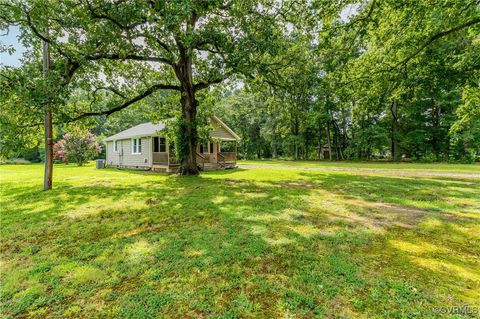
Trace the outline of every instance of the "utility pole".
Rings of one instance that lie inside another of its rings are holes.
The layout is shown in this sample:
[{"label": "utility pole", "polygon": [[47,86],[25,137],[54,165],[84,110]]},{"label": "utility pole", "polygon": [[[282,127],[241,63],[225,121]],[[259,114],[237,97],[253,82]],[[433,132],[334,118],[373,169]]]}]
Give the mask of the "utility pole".
[{"label": "utility pole", "polygon": [[[52,118],[51,107],[49,101],[47,101],[51,98],[47,96],[47,99],[44,107],[45,111],[44,116],[44,130],[45,152],[45,158],[44,181],[44,190],[52,190],[53,160],[53,135]],[[43,40],[43,70],[46,83],[48,86],[48,73],[50,69],[50,60],[49,43]],[[48,38],[48,29],[46,35]]]}]

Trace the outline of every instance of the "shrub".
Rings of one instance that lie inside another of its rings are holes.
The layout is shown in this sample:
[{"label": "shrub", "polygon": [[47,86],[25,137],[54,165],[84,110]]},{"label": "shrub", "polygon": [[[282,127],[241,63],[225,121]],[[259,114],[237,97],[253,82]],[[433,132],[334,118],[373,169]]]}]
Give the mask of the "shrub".
[{"label": "shrub", "polygon": [[85,134],[72,134],[66,133],[61,140],[58,141],[54,146],[54,158],[64,163],[74,162],[81,166],[89,160],[95,158],[97,154],[101,152],[101,147],[97,141],[95,135],[89,132]]}]

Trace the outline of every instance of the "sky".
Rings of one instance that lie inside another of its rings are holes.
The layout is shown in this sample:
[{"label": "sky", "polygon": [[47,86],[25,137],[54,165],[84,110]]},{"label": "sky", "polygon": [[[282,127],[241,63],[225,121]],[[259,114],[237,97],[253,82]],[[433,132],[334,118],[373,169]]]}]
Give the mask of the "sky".
[{"label": "sky", "polygon": [[0,52],[0,64],[11,66],[19,66],[20,62],[19,60],[22,56],[23,52],[27,49],[21,44],[18,38],[20,31],[18,27],[11,27],[7,34],[7,30],[0,30],[0,45],[8,47],[13,47],[16,51],[11,55],[7,52]]}]

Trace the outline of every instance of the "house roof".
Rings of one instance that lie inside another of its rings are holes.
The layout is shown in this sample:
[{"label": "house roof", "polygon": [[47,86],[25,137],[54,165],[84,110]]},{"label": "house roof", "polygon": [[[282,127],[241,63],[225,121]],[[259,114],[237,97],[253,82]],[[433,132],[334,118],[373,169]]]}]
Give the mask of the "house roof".
[{"label": "house roof", "polygon": [[[158,124],[154,124],[151,122],[147,122],[130,128],[113,135],[106,138],[105,141],[109,141],[125,139],[150,136],[156,135],[165,128],[165,122],[159,122]],[[233,138],[221,137],[215,137],[221,140],[229,140],[233,141],[236,140],[240,140],[240,137],[228,127],[228,126],[215,116],[211,118],[216,122],[228,132]]]},{"label": "house roof", "polygon": [[155,135],[165,128],[164,122],[159,122],[158,124],[154,124],[151,122],[147,122],[130,128],[126,130],[120,132],[114,135],[108,137],[104,140],[108,141],[140,137]]},{"label": "house roof", "polygon": [[217,123],[228,131],[234,138],[230,140],[241,140],[241,138],[232,130],[224,123],[217,117],[216,116],[212,116],[212,117]]}]

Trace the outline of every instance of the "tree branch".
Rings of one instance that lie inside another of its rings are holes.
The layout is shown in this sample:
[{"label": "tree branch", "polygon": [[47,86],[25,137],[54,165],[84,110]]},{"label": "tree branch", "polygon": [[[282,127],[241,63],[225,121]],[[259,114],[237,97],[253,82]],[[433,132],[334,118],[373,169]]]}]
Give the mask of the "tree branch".
[{"label": "tree branch", "polygon": [[[99,54],[95,55],[88,55],[84,57],[90,61],[103,59],[112,60],[129,60],[146,61],[157,62],[173,66],[174,62],[166,58],[162,57],[154,57],[142,56],[133,54],[122,56],[119,54]],[[70,75],[73,75],[73,72],[79,67],[78,62],[73,61],[69,55],[64,51],[61,48],[58,44],[40,33],[37,28],[33,25],[30,14],[29,14],[28,10],[24,10],[27,18],[26,22],[32,31],[37,37],[53,46],[57,51],[61,55],[65,57],[70,61],[72,65],[75,65]]]},{"label": "tree branch", "polygon": [[169,53],[173,53],[172,52],[168,46],[165,42],[161,41],[157,38],[155,38],[155,41],[165,50]]},{"label": "tree branch", "polygon": [[408,62],[424,50],[424,49],[437,40],[448,35],[456,32],[473,25],[479,23],[480,23],[480,17],[478,17],[473,19],[462,24],[445,31],[441,32],[438,33],[432,36],[412,54],[407,57],[392,67],[393,70],[399,66],[407,64]]},{"label": "tree branch", "polygon": [[100,87],[96,87],[94,91],[93,90],[93,94],[97,94],[95,93],[99,91],[99,90],[103,90],[110,91],[123,98],[126,99],[126,96],[121,92],[115,88],[113,87],[106,87],[102,86]]},{"label": "tree branch", "polygon": [[83,119],[88,117],[105,115],[108,116],[125,108],[136,102],[140,101],[150,95],[159,90],[173,90],[180,91],[180,87],[172,85],[164,84],[156,84],[146,90],[140,94],[125,102],[118,106],[112,108],[108,110],[96,112],[86,112],[68,120],[67,122],[72,122]]},{"label": "tree branch", "polygon": [[96,12],[96,8],[93,8],[92,4],[87,0],[86,3],[91,15],[94,19],[104,19],[109,21],[116,25],[119,28],[123,30],[130,30],[142,24],[146,23],[146,19],[142,17],[143,21],[130,24],[131,25],[124,25],[116,19],[104,13],[98,13]]},{"label": "tree branch", "polygon": [[356,41],[362,30],[368,23],[372,14],[376,4],[376,0],[372,0],[369,10],[366,16],[360,19],[357,20],[359,21],[363,21],[363,26],[358,29],[352,41],[349,46],[348,51],[350,51]]},{"label": "tree branch", "polygon": [[373,76],[378,75],[383,73],[387,73],[391,72],[401,66],[405,66],[415,57],[419,54],[426,48],[434,42],[441,38],[466,28],[473,25],[480,23],[480,17],[478,17],[459,25],[454,27],[448,30],[436,33],[432,36],[426,41],[410,55],[405,58],[397,63],[386,68],[374,71],[366,75],[363,75],[352,79],[346,82],[340,82],[339,85],[348,85],[354,83],[358,81],[368,80],[372,79]]},{"label": "tree branch", "polygon": [[226,79],[232,74],[229,73],[227,73],[222,76],[224,77],[217,78],[209,81],[201,82],[198,83],[194,85],[194,90],[196,91],[207,88],[208,87],[211,85],[220,83]]},{"label": "tree branch", "polygon": [[46,42],[51,45],[56,49],[59,54],[65,57],[70,61],[72,61],[71,60],[70,56],[63,51],[58,45],[49,38],[48,38],[40,33],[31,20],[31,18],[30,14],[28,10],[24,10],[24,11],[26,15],[26,21],[28,25],[34,34],[43,41]]},{"label": "tree branch", "polygon": [[104,59],[109,60],[129,60],[142,61],[157,62],[165,64],[172,66],[174,66],[174,62],[166,58],[162,57],[156,57],[144,56],[132,54],[123,55],[117,54],[97,54],[95,55],[84,56],[87,60],[92,61]]}]

